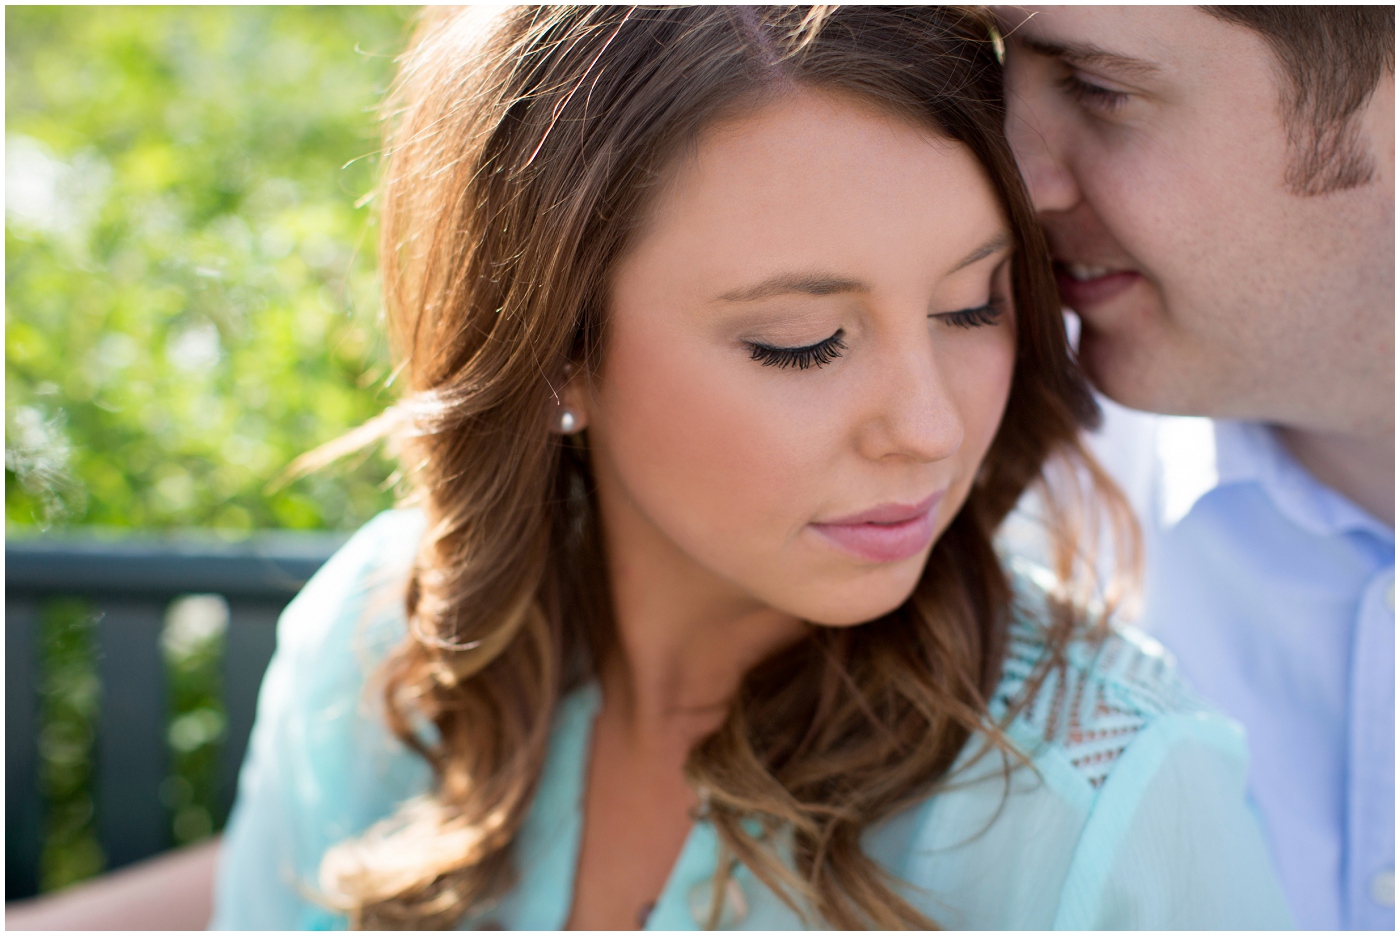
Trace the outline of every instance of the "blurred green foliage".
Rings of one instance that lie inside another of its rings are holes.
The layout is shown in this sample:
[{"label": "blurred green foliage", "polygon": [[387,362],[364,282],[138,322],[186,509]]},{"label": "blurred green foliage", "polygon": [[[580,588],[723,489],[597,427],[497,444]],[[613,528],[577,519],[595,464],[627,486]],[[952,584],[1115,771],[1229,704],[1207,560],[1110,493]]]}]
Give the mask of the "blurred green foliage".
[{"label": "blurred green foliage", "polygon": [[[40,684],[39,785],[45,804],[39,874],[40,892],[52,891],[101,873],[107,862],[97,836],[93,747],[98,729],[101,689],[97,675],[97,628],[99,617],[92,605],[81,599],[59,598],[46,601],[41,611],[39,660],[42,673]],[[223,825],[218,800],[219,743],[223,740],[226,718],[221,698],[221,660],[229,617],[227,602],[218,595],[188,595],[173,601],[167,610],[162,639],[168,709],[165,726],[170,756],[169,773],[160,789],[160,798],[169,811],[169,843],[178,846],[204,839]]]},{"label": "blurred green foliage", "polygon": [[105,859],[96,837],[92,747],[96,730],[100,691],[94,665],[96,648],[95,618],[86,601],[59,598],[43,608],[40,652],[43,674],[39,684],[42,729],[39,738],[40,771],[39,784],[46,803],[40,869],[40,890],[52,890],[94,875],[103,868]]},{"label": "blurred green foliage", "polygon": [[188,595],[170,604],[162,636],[169,715],[166,730],[172,766],[160,792],[162,801],[170,811],[172,842],[177,846],[197,841],[211,834],[227,818],[218,814],[217,795],[219,748],[226,725],[220,666],[229,618],[228,604],[218,595]]},{"label": "blurred green foliage", "polygon": [[413,15],[406,7],[8,7],[6,11],[6,518],[9,531],[71,525],[353,528],[390,503],[390,464],[379,454],[272,491],[268,485],[295,456],[369,418],[387,405],[387,353],[380,329],[372,213],[364,199],[374,186],[379,132],[376,111]]},{"label": "blurred green foliage", "polygon": [[[413,15],[402,7],[10,7],[6,8],[6,526],[10,535],[65,526],[354,528],[390,503],[391,464],[378,453],[277,489],[269,485],[297,455],[376,415],[389,401],[387,352],[380,328],[373,217],[367,198],[376,180],[377,109]],[[46,804],[40,888],[48,891],[98,873],[106,862],[95,833],[92,747],[100,706],[93,610],[85,601],[47,602],[41,623],[40,782]],[[169,607],[164,635],[171,772],[162,788],[175,845],[198,840],[217,828],[216,768],[225,723],[218,682],[227,607],[218,596],[190,596]]]}]

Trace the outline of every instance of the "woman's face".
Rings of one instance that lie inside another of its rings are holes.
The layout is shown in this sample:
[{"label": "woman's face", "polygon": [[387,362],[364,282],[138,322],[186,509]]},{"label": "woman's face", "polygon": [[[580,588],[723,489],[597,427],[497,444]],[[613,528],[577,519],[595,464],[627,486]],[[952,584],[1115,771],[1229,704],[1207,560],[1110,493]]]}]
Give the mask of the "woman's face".
[{"label": "woman's face", "polygon": [[847,625],[871,620],[899,606],[914,589],[934,541],[961,507],[998,426],[1012,378],[1016,334],[1008,282],[1008,227],[985,173],[967,149],[851,99],[801,90],[710,129],[677,168],[612,282],[602,373],[569,386],[568,398],[585,416],[611,559],[631,569],[629,548],[739,607],[775,609],[818,624]]}]

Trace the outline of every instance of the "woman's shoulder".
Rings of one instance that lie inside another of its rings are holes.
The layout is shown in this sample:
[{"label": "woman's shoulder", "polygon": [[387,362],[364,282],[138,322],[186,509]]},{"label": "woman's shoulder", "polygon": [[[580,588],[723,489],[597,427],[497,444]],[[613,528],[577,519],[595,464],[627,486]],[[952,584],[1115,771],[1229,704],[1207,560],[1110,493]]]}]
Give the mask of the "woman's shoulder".
[{"label": "woman's shoulder", "polygon": [[365,688],[376,668],[403,638],[407,629],[405,600],[408,577],[426,520],[418,510],[391,510],[380,513],[354,533],[314,575],[281,614],[277,627],[276,650],[260,691],[259,716],[299,717],[316,726],[339,722],[327,715],[353,710],[359,722],[376,723],[366,710]]},{"label": "woman's shoulder", "polygon": [[419,509],[385,510],[360,528],[315,574],[284,611],[278,627],[278,652],[303,651],[315,653],[329,644],[340,644],[345,629],[365,630],[366,625],[374,638],[396,638],[402,634],[404,585],[426,522]]},{"label": "woman's shoulder", "polygon": [[[1243,770],[1247,753],[1242,729],[1185,683],[1171,655],[1157,640],[1132,627],[1113,622],[1105,632],[1077,631],[1063,647],[1059,665],[1048,666],[1053,648],[1049,639],[1055,579],[1046,569],[1019,560],[1011,563],[1014,602],[1001,678],[990,703],[992,714],[1026,753],[1039,759],[1056,758],[1068,766],[1090,791],[1100,790],[1130,747],[1143,744],[1143,738],[1189,736],[1206,740]],[[1008,723],[1004,717],[1013,710],[1017,713]]]},{"label": "woman's shoulder", "polygon": [[[319,863],[327,847],[357,833],[391,813],[401,801],[427,790],[430,773],[387,729],[378,713],[378,700],[370,689],[373,671],[405,633],[404,588],[425,522],[420,511],[383,512],[355,533],[312,578],[279,618],[276,651],[260,686],[256,720],[240,776],[238,795],[224,838],[212,929],[311,929],[342,926],[344,920],[315,899]],[[258,900],[243,899],[248,892],[260,895]]]},{"label": "woman's shoulder", "polygon": [[1105,634],[1082,633],[1070,639],[1053,667],[1050,629],[1053,576],[1019,563],[1012,568],[1016,605],[1003,672],[989,709],[1010,747],[1009,752],[975,736],[935,793],[884,832],[891,870],[928,897],[927,912],[949,928],[1287,928],[1291,923],[1246,792],[1247,761],[1242,730],[1186,686],[1168,654],[1157,642],[1129,628],[1113,627]]}]

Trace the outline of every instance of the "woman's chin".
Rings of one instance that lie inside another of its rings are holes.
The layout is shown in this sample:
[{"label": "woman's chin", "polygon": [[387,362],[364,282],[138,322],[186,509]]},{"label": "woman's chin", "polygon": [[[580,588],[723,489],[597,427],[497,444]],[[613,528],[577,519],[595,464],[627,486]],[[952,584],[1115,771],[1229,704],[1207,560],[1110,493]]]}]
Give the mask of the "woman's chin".
[{"label": "woman's chin", "polygon": [[872,622],[890,613],[905,603],[916,587],[924,566],[924,556],[915,558],[844,581],[809,591],[807,599],[800,602],[801,607],[787,609],[793,614],[813,624],[832,627],[850,627]]}]

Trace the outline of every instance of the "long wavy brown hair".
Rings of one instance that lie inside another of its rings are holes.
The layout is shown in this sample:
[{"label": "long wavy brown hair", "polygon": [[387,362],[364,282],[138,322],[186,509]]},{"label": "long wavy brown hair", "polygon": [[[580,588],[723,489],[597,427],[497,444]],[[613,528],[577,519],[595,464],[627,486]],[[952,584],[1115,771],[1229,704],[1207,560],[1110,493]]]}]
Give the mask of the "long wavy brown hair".
[{"label": "long wavy brown hair", "polygon": [[713,122],[798,86],[858,97],[970,150],[992,181],[1015,238],[1010,270],[1017,317],[1017,361],[1005,416],[966,503],[934,547],[918,585],[903,606],[858,628],[821,628],[747,673],[721,727],[693,748],[685,766],[726,849],[717,882],[740,861],[810,922],[841,928],[932,927],[859,845],[864,829],[935,790],[970,737],[1001,738],[986,709],[1002,665],[1013,594],[992,540],[1005,517],[1052,462],[1070,466],[1069,483],[1041,486],[1057,574],[1070,590],[1046,630],[1051,662],[1084,619],[1086,549],[1100,521],[1082,522],[1086,505],[1123,505],[1076,439],[1098,414],[1069,350],[1047,252],[1004,133],[1000,42],[988,13],[978,8],[535,6],[488,12],[434,8],[424,14],[389,99],[389,158],[380,193],[385,304],[406,390],[403,402],[355,441],[392,431],[427,523],[405,597],[409,632],[379,671],[389,726],[433,767],[433,790],[369,832],[327,852],[320,885],[358,928],[446,928],[504,893],[515,881],[511,850],[541,778],[553,715],[562,696],[589,678],[614,636],[586,432],[571,440],[549,431],[567,364],[599,372],[606,350],[609,279],[672,162]]}]

